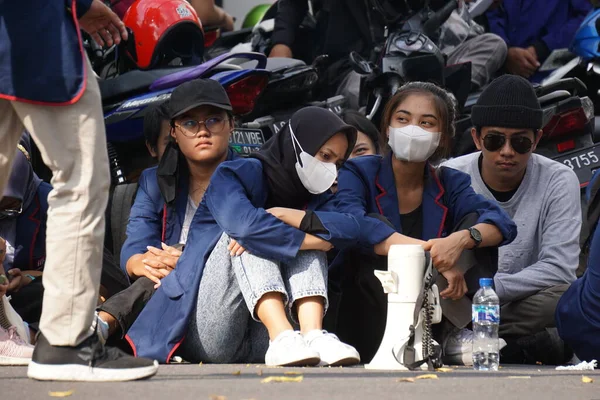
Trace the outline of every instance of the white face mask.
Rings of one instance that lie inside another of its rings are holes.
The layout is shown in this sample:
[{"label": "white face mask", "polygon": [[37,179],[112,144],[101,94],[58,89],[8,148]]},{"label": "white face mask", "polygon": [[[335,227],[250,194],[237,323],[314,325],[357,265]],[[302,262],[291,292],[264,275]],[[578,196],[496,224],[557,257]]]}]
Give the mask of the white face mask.
[{"label": "white face mask", "polygon": [[442,133],[436,132],[429,132],[418,126],[414,125],[408,125],[408,126],[396,128],[389,126],[389,144],[396,158],[403,161],[412,162],[421,162],[426,161],[434,154],[438,147]]},{"label": "white face mask", "polygon": [[[304,151],[293,132],[290,123],[289,127],[297,160],[295,165],[298,176],[304,187],[312,194],[321,194],[331,188],[337,177],[337,169],[335,163],[326,163],[319,160]],[[296,147],[296,142],[301,151],[298,158]]]}]

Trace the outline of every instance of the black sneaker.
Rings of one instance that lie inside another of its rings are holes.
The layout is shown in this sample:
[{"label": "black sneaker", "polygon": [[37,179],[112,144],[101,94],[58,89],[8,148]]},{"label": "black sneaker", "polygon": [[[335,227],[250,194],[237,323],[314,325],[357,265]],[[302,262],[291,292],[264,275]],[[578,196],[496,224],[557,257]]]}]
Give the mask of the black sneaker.
[{"label": "black sneaker", "polygon": [[28,377],[37,380],[72,381],[130,381],[149,377],[155,375],[158,369],[158,362],[143,358],[132,357],[115,348],[105,347],[100,341],[97,334],[92,335],[77,347],[52,346],[43,335],[39,334],[31,362],[28,368]]},{"label": "black sneaker", "polygon": [[511,341],[510,345],[501,351],[500,356],[502,362],[512,364],[525,364],[534,365],[538,363],[546,365],[561,365],[569,361],[573,355],[573,351],[563,342],[558,333],[556,328],[548,328],[543,331],[537,333],[533,335],[520,338],[515,341]]}]

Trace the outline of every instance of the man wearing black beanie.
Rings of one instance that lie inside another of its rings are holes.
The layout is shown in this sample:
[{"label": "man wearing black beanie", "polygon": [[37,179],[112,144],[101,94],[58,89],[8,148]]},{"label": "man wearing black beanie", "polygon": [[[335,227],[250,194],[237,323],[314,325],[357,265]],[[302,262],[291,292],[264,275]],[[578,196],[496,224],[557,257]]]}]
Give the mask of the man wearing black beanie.
[{"label": "man wearing black beanie", "polygon": [[578,263],[581,221],[580,191],[578,177],[570,168],[533,152],[542,136],[543,113],[532,85],[522,77],[506,75],[494,80],[482,94],[472,112],[472,136],[478,152],[447,161],[444,165],[466,172],[471,176],[473,189],[478,193],[497,202],[511,217],[518,226],[518,237],[510,244],[499,248],[498,271],[494,278],[495,288],[501,303],[501,316],[500,335],[508,344],[501,352],[502,362],[559,364],[567,362],[572,354],[561,341],[556,330],[554,315],[558,300],[576,278]]}]

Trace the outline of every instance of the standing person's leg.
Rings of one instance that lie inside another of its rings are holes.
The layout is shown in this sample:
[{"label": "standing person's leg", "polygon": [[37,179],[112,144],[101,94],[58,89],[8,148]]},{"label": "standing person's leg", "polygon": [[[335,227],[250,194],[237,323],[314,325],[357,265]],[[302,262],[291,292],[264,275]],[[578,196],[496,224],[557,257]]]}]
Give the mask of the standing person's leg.
[{"label": "standing person's leg", "polygon": [[43,282],[45,289],[38,341],[28,371],[28,377],[43,380],[119,381],[143,378],[156,374],[158,364],[146,359],[129,357],[115,349],[104,349],[97,336],[91,328],[98,296],[102,263],[102,252],[105,226],[104,219],[110,180],[101,102],[98,84],[90,65],[86,60],[87,76],[86,89],[80,100],[69,106],[42,106],[23,103],[12,103],[15,111],[40,148],[43,159],[53,172],[53,188],[48,197],[49,208],[47,224],[46,261]]},{"label": "standing person's leg", "polygon": [[47,256],[43,280],[45,290],[40,329],[51,345],[58,346],[76,346],[89,336],[98,295],[102,261],[102,254],[105,225],[104,217],[107,204],[110,180],[105,131],[98,84],[90,67],[87,74],[87,88],[80,100],[73,105],[60,107],[40,106],[23,103],[14,103],[15,110],[37,143],[45,163],[53,171],[52,184],[53,188],[48,197],[49,208],[48,213],[46,241]]},{"label": "standing person's leg", "polygon": [[466,41],[451,52],[446,63],[450,65],[468,62],[472,63],[472,87],[480,88],[491,81],[504,64],[507,56],[508,51],[507,46],[503,39],[494,34],[487,33],[472,38]]}]

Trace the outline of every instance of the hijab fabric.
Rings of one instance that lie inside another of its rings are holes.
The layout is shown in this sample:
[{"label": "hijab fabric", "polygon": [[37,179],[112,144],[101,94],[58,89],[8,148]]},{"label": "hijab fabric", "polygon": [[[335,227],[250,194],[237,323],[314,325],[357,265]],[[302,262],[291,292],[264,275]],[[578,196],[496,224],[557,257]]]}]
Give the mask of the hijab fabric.
[{"label": "hijab fabric", "polygon": [[312,196],[302,184],[297,174],[295,166],[300,149],[297,145],[295,151],[292,141],[291,130],[295,136],[303,150],[314,157],[320,148],[334,135],[341,132],[347,135],[349,146],[344,158],[347,159],[351,152],[356,141],[356,128],[345,124],[334,112],[318,107],[306,107],[294,113],[289,122],[266,142],[258,152],[249,156],[258,159],[262,162],[268,185],[269,194],[266,208],[275,206],[299,209],[306,205]]}]

